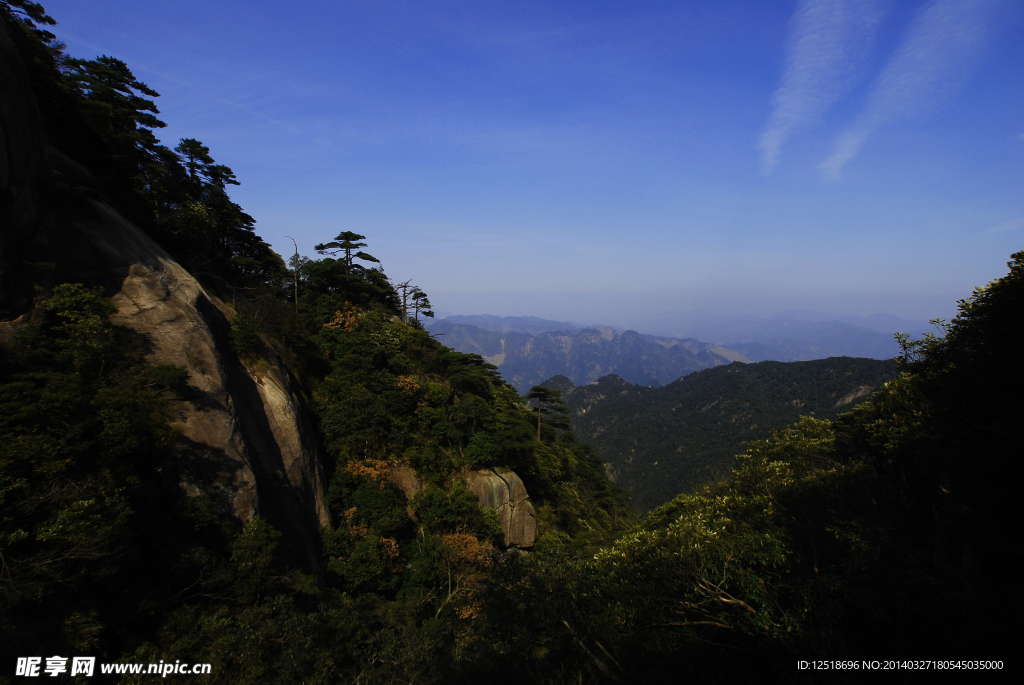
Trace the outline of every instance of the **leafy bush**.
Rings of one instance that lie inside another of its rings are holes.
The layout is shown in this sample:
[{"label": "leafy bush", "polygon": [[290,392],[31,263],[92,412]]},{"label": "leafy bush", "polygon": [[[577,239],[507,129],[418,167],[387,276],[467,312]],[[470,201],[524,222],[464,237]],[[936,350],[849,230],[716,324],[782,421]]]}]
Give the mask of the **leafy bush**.
[{"label": "leafy bush", "polygon": [[410,503],[419,520],[427,529],[436,533],[449,532],[473,532],[488,534],[493,532],[493,518],[489,521],[485,518],[484,513],[475,496],[464,488],[456,486],[450,492],[437,488],[429,488],[417,494]]},{"label": "leafy bush", "polygon": [[241,361],[249,367],[263,358],[263,342],[260,337],[260,332],[255,321],[244,313],[238,312],[231,321],[230,340],[233,350]]}]

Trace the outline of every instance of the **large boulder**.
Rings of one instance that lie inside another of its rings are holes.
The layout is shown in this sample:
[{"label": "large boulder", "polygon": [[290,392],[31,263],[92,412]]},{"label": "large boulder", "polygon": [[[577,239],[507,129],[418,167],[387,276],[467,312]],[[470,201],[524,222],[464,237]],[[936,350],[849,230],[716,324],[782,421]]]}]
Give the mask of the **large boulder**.
[{"label": "large boulder", "polygon": [[470,473],[466,478],[466,486],[478,499],[481,505],[497,512],[504,535],[503,543],[505,547],[531,548],[537,538],[537,527],[534,508],[529,501],[525,486],[517,474],[509,470],[486,469]]}]

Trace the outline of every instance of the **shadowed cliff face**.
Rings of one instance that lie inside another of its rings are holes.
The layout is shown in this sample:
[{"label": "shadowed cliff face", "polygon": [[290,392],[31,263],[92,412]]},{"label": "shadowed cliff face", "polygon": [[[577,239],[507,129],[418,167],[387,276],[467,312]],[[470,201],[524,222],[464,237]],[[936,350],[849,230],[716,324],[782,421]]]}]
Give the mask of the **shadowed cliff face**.
[{"label": "shadowed cliff face", "polygon": [[173,470],[187,494],[206,493],[219,503],[223,515],[247,521],[259,513],[280,530],[294,561],[311,570],[316,567],[315,530],[329,522],[322,465],[312,427],[293,390],[288,372],[268,346],[269,368],[254,375],[240,363],[228,345],[229,322],[235,312],[206,290],[159,246],[106,202],[89,172],[46,143],[41,134],[38,113],[21,60],[0,23],[0,311],[0,341],[34,317],[34,288],[45,290],[61,282],[79,282],[103,288],[119,309],[110,320],[143,335],[149,345],[147,359],[153,364],[173,364],[187,367],[193,398],[177,403],[174,421],[181,434]]},{"label": "shadowed cliff face", "polygon": [[9,318],[11,314],[24,312],[32,305],[32,286],[27,280],[19,257],[31,241],[39,216],[39,190],[36,182],[45,165],[39,112],[33,97],[23,64],[2,23],[0,23],[0,317]]}]

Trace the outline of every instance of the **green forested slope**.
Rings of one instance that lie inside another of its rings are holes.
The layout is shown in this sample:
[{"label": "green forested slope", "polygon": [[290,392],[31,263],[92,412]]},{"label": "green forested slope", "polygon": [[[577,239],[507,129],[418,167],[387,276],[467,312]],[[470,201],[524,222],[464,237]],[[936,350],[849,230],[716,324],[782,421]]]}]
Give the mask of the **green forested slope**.
[{"label": "green forested slope", "polygon": [[762,362],[754,364],[735,363],[697,372],[658,389],[631,385],[616,376],[605,377],[593,384],[575,387],[564,376],[551,379],[544,384],[561,390],[572,412],[573,430],[580,439],[589,443],[620,486],[632,492],[634,505],[644,511],[666,502],[679,493],[692,491],[697,485],[727,477],[744,442],[765,438],[770,430],[783,427],[803,415],[828,419],[864,400],[872,392],[897,374],[893,362],[842,357],[804,362]]}]

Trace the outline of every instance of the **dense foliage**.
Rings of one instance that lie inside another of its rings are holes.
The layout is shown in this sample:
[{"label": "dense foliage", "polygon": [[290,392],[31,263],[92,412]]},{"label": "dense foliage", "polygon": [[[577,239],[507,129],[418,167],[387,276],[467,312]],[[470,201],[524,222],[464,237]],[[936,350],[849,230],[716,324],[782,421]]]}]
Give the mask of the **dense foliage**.
[{"label": "dense foliage", "polygon": [[136,335],[106,321],[113,308],[109,300],[76,284],[58,286],[39,323],[19,330],[12,344],[0,349],[0,546],[3,555],[0,582],[1,643],[20,654],[34,653],[40,645],[119,657],[136,634],[155,631],[164,612],[175,603],[175,593],[202,578],[209,547],[226,543],[226,524],[214,517],[205,498],[181,498],[171,453],[175,435],[168,423],[168,404],[181,400],[187,371],[173,366],[148,367],[142,362],[143,341]]},{"label": "dense foliage", "polygon": [[[515,391],[479,356],[459,353],[441,346],[424,331],[406,323],[383,307],[364,310],[349,304],[321,324],[316,338],[331,369],[316,385],[313,403],[328,451],[335,460],[329,502],[337,527],[325,533],[326,569],[331,582],[348,591],[373,590],[389,595],[406,594],[417,587],[429,603],[451,600],[437,593],[448,572],[435,558],[446,536],[469,536],[488,547],[501,535],[493,512],[483,512],[463,486],[463,476],[470,470],[501,467],[513,469],[523,480],[540,513],[541,533],[587,531],[587,539],[604,540],[614,530],[623,506],[592,453],[568,434],[547,434],[542,442],[535,439],[534,418]],[[410,503],[419,526],[405,514],[406,499],[395,483],[394,470],[411,468],[424,487]]]},{"label": "dense foliage", "polygon": [[745,442],[767,438],[769,431],[790,424],[803,415],[829,420],[862,400],[898,373],[892,361],[840,357],[802,362],[762,362],[754,364],[735,363],[695,372],[659,389],[629,384],[617,376],[607,376],[591,384],[576,387],[563,376],[545,382],[562,390],[573,413],[574,431],[580,438],[594,444],[598,457],[610,466],[617,483],[633,493],[633,502],[642,512],[665,503],[681,492],[689,492],[703,483],[728,477]]}]

